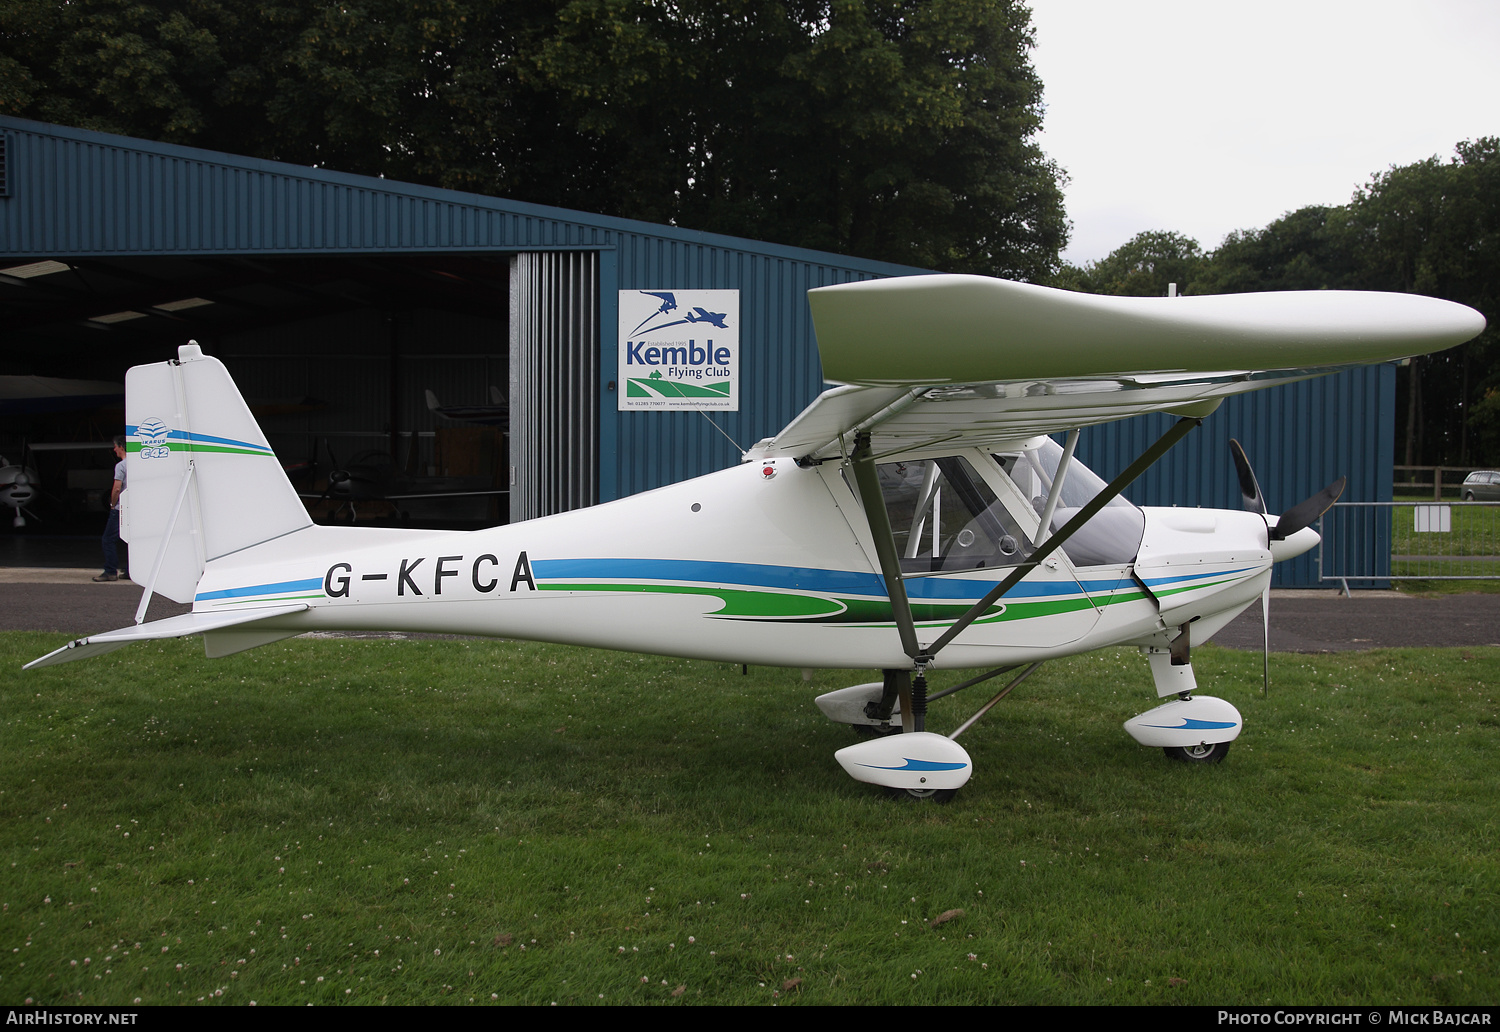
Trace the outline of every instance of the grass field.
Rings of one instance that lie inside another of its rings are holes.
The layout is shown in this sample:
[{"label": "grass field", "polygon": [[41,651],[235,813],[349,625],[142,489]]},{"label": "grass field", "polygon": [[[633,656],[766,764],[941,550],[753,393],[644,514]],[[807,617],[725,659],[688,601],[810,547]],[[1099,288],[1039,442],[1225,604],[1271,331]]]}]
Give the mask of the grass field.
[{"label": "grass field", "polygon": [[[0,1001],[79,1004],[820,1003],[1493,1003],[1500,995],[1496,768],[1500,650],[1416,650],[1273,659],[1273,690],[1260,698],[1260,656],[1207,647],[1194,653],[1200,685],[1240,706],[1248,727],[1221,767],[1190,767],[1133,744],[1119,724],[1155,702],[1144,660],[1124,649],[1049,664],[965,738],[978,772],[951,806],[894,802],[842,775],[831,754],[855,738],[817,715],[812,695],[866,679],[862,674],[750,668],[524,644],[451,640],[295,640],[208,662],[195,640],[133,646],[97,660],[22,674],[19,664],[60,644],[59,635],[0,634],[3,710],[0,792]],[[932,729],[949,729],[980,704],[983,687],[935,705]]]}]

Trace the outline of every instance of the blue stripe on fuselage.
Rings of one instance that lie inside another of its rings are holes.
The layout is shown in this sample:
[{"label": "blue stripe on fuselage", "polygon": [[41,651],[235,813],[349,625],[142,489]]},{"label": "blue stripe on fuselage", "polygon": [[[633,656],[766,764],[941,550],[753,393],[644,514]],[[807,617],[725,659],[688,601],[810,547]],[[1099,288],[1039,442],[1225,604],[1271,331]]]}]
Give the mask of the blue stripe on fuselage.
[{"label": "blue stripe on fuselage", "polygon": [[293,591],[299,591],[320,589],[324,583],[320,577],[310,579],[263,584],[232,588],[210,592],[198,593],[195,597],[195,601],[200,601],[224,598],[249,597]]},{"label": "blue stripe on fuselage", "polygon": [[1147,585],[1151,587],[1174,584],[1184,581],[1199,580],[1214,577],[1228,576],[1255,571],[1259,567],[1246,567],[1232,570],[1180,575],[1171,577],[1151,578],[1142,578]]}]

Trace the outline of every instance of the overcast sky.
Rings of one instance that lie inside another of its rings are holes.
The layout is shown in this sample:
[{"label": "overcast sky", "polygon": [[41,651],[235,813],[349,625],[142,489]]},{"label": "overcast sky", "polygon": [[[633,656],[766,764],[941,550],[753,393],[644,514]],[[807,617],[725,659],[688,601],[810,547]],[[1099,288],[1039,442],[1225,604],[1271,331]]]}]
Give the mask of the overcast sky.
[{"label": "overcast sky", "polygon": [[1031,56],[1045,86],[1046,116],[1040,145],[1067,172],[1066,203],[1073,230],[1064,258],[1076,263],[1098,259],[1143,230],[1177,230],[1213,250],[1231,230],[1262,227],[1286,212],[1314,204],[1343,204],[1375,172],[1437,154],[1447,159],[1458,141],[1500,133],[1500,0],[1268,0],[1236,5],[1184,0],[1031,0],[1037,45]]}]

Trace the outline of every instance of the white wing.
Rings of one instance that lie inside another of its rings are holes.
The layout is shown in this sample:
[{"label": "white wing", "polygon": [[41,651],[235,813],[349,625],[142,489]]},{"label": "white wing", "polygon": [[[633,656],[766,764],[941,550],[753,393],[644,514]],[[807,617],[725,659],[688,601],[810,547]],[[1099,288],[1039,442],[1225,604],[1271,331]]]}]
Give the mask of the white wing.
[{"label": "white wing", "polygon": [[868,281],[813,290],[809,294],[826,379],[847,385],[827,391],[776,436],[757,445],[751,453],[827,456],[839,452],[841,435],[859,429],[871,430],[876,453],[951,441],[988,446],[1157,411],[1206,416],[1227,396],[1457,345],[1483,332],[1484,318],[1464,305],[1417,295],[1327,291],[1165,298],[1101,297],[974,276],[944,275]]}]

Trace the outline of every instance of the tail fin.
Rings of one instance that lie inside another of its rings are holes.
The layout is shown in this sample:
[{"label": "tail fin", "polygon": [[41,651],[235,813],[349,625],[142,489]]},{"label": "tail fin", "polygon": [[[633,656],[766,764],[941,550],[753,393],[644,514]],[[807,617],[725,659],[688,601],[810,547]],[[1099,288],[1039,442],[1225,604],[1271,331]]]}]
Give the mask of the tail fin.
[{"label": "tail fin", "polygon": [[121,501],[121,535],[130,545],[132,579],[160,593],[179,602],[190,602],[207,561],[313,524],[224,365],[191,342],[179,349],[178,360],[130,368],[126,378],[126,414],[127,430],[126,489]]}]

